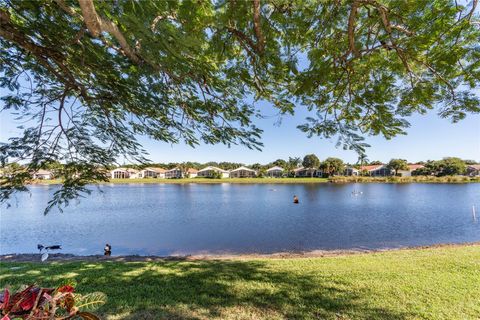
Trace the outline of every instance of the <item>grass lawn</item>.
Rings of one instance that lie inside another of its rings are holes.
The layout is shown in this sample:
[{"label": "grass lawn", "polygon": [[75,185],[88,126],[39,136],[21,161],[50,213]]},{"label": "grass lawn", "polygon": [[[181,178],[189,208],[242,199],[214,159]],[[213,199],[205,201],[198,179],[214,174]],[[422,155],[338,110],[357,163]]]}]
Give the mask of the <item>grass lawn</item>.
[{"label": "grass lawn", "polygon": [[[153,262],[97,262],[1,263],[0,286],[9,285],[13,287],[34,281],[44,286],[55,286],[68,279],[76,280],[78,292],[103,291],[110,299],[98,312],[106,319],[480,319],[480,246],[467,246],[403,250],[378,253],[315,258],[275,259],[256,259],[238,258],[227,260],[169,261]],[[10,267],[22,267],[14,271]]]}]

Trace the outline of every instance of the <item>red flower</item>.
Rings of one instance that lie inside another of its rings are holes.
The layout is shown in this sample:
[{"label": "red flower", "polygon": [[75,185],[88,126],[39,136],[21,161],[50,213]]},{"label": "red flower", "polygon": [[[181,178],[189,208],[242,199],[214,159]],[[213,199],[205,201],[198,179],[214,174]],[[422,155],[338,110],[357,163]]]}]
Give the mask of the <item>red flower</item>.
[{"label": "red flower", "polygon": [[61,287],[59,287],[57,291],[59,292],[66,293],[70,293],[74,292],[75,288],[69,285],[65,285]]}]

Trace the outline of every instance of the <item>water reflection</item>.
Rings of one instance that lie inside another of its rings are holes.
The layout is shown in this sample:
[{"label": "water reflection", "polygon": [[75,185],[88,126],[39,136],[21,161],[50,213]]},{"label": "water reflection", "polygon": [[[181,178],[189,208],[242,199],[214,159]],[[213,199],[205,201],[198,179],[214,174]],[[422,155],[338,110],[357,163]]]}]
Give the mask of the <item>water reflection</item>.
[{"label": "water reflection", "polygon": [[[78,204],[68,207],[63,214],[53,212],[44,217],[43,210],[56,186],[33,186],[31,193],[18,196],[17,204],[7,209],[2,206],[0,218],[0,253],[34,252],[38,243],[48,244],[61,243],[65,252],[81,254],[101,254],[105,243],[112,243],[114,254],[185,254],[203,252],[268,252],[328,249],[393,247],[451,242],[480,241],[480,224],[473,222],[472,205],[480,206],[480,184],[453,185],[415,184],[300,184],[288,185],[228,184],[157,184],[105,185]],[[299,196],[300,204],[293,204],[293,195]]]}]

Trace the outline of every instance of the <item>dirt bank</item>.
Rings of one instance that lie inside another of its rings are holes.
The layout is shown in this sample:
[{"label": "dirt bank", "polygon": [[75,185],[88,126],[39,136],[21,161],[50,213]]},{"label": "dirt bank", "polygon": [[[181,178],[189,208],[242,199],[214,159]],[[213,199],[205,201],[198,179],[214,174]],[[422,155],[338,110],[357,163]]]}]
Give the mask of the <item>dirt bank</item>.
[{"label": "dirt bank", "polygon": [[[451,247],[474,246],[480,247],[480,242],[472,242],[474,243],[451,244],[441,244],[424,246],[378,249],[371,250],[367,249],[337,250],[319,250],[303,252],[281,252],[269,254],[233,254],[229,253],[223,254],[200,254],[180,256],[142,256],[138,255],[112,256],[108,257],[101,255],[80,256],[78,255],[58,253],[49,255],[48,261],[85,261],[89,262],[112,261],[124,262],[147,261],[182,260],[212,260],[235,259],[264,259],[268,258],[275,259],[304,258],[326,257],[359,254],[373,254],[387,251],[406,250],[419,250],[432,248]],[[40,262],[40,254],[12,254],[0,255],[0,262]]]}]

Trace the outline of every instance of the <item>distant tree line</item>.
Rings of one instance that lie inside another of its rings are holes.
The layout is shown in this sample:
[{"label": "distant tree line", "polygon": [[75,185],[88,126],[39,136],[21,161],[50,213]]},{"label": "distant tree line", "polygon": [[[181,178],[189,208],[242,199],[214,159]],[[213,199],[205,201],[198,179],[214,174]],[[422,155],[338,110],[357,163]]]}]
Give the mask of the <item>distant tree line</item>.
[{"label": "distant tree line", "polygon": [[[144,164],[125,164],[120,166],[140,170],[150,167],[160,167],[166,169],[172,169],[177,167],[186,170],[190,168],[199,170],[208,166],[214,166],[226,170],[232,170],[242,166],[256,170],[259,177],[265,176],[269,168],[276,166],[283,168],[287,176],[293,176],[295,169],[302,167],[308,170],[312,178],[316,170],[321,170],[324,177],[344,174],[346,167],[352,167],[358,169],[368,165],[380,165],[385,164],[378,160],[370,161],[365,156],[360,156],[357,162],[353,164],[345,163],[342,159],[334,157],[329,157],[322,161],[314,154],[309,154],[302,157],[290,157],[287,159],[278,159],[272,162],[265,164],[256,163],[249,165],[237,162],[215,162],[213,161],[204,163],[196,162],[143,163]],[[441,176],[465,174],[468,165],[478,164],[473,160],[465,160],[455,157],[447,157],[440,160],[430,160],[413,163],[423,165],[424,166],[413,171],[411,175]],[[57,177],[64,176],[64,171],[68,170],[68,166],[57,161],[46,162],[43,169],[51,171]],[[408,170],[408,161],[404,159],[392,159],[385,165],[397,175],[399,170]],[[25,170],[23,166],[16,163],[11,163],[2,168],[3,173],[16,172],[21,170]],[[366,170],[360,174],[367,175]],[[112,165],[110,170],[118,166]]]},{"label": "distant tree line", "polygon": [[454,157],[448,157],[441,160],[433,161],[435,160],[428,160],[427,162],[423,163],[424,167],[413,171],[411,175],[426,175],[438,176],[459,175],[466,174],[467,166],[475,163],[474,161],[464,160]]}]

